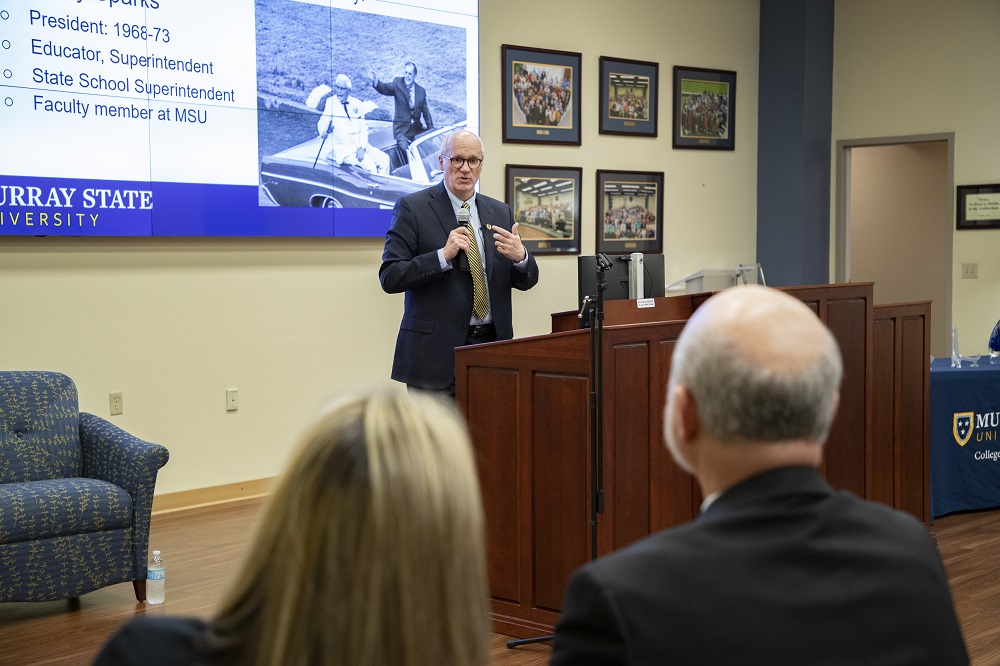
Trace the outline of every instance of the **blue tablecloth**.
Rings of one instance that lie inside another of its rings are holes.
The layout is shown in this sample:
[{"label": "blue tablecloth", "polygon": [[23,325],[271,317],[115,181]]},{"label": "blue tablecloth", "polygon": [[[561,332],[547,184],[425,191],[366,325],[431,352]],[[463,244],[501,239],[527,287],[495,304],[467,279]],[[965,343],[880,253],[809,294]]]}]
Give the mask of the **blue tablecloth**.
[{"label": "blue tablecloth", "polygon": [[991,365],[988,354],[979,360],[979,367],[972,367],[970,362],[964,361],[961,368],[952,368],[950,358],[935,359],[931,364],[930,385],[930,454],[931,512],[934,517],[957,511],[1000,507],[1000,364]]}]

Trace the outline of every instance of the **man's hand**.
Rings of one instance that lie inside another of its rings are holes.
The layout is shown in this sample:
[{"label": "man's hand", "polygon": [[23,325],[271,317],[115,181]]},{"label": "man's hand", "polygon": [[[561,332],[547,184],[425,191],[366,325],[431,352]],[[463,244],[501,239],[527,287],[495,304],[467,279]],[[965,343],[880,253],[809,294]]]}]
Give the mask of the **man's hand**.
[{"label": "man's hand", "polygon": [[463,251],[468,252],[471,240],[468,229],[463,226],[455,228],[450,232],[446,243],[443,249],[444,258],[449,262],[456,257],[459,251]]},{"label": "man's hand", "polygon": [[522,261],[527,257],[527,253],[518,234],[519,224],[515,222],[510,232],[498,226],[494,226],[492,229],[494,233],[495,244],[498,251],[513,262],[518,263]]},{"label": "man's hand", "polygon": [[356,151],[356,158],[359,163],[362,162],[366,153],[366,148],[363,146],[359,146]]}]

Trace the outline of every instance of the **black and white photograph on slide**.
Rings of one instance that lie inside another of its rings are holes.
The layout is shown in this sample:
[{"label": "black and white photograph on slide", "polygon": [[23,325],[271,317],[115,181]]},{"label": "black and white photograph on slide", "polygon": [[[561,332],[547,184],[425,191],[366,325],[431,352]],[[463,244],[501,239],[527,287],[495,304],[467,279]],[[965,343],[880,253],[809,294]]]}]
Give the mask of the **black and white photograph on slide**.
[{"label": "black and white photograph on slide", "polygon": [[398,198],[440,181],[442,175],[437,159],[443,139],[450,131],[468,125],[467,34],[463,28],[289,0],[256,0],[256,17],[258,109],[258,140],[261,169],[260,205],[335,208],[391,208]]}]

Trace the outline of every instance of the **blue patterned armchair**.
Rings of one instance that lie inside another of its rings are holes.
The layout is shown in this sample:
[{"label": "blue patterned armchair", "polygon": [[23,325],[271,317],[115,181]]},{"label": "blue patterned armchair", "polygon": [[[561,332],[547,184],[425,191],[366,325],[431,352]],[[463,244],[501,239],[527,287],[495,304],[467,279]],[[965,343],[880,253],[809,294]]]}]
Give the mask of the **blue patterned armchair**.
[{"label": "blue patterned armchair", "polygon": [[158,470],[169,460],[166,447],[140,440],[100,417],[79,412],[77,390],[71,379],[57,372],[1,371],[0,376],[0,601],[46,601],[74,597],[110,585],[132,580],[138,601],[145,600],[146,565],[152,497]]}]

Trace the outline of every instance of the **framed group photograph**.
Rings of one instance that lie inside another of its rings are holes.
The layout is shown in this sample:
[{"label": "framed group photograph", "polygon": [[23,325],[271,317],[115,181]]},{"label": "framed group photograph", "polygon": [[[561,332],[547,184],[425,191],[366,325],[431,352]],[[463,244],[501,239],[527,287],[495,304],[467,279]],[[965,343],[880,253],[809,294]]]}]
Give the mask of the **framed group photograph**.
[{"label": "framed group photograph", "polygon": [[956,226],[957,230],[980,229],[993,229],[1000,228],[1000,184],[988,184],[984,185],[963,185],[957,187],[957,209]]},{"label": "framed group photograph", "polygon": [[581,250],[580,237],[581,186],[582,168],[517,165],[506,165],[506,201],[511,206],[523,245],[533,254],[579,254]]},{"label": "framed group photograph", "polygon": [[503,142],[572,145],[581,145],[580,107],[581,53],[576,53],[506,45],[502,45]]},{"label": "framed group photograph", "polygon": [[735,129],[736,72],[732,71],[675,66],[673,86],[673,148],[735,150]]},{"label": "framed group photograph", "polygon": [[663,247],[663,202],[664,172],[655,172],[597,170],[597,228],[596,252],[610,254],[629,254],[636,252],[660,254]]},{"label": "framed group photograph", "polygon": [[658,63],[606,57],[602,56],[600,60],[600,111],[599,133],[606,134],[657,137],[658,101]]}]

